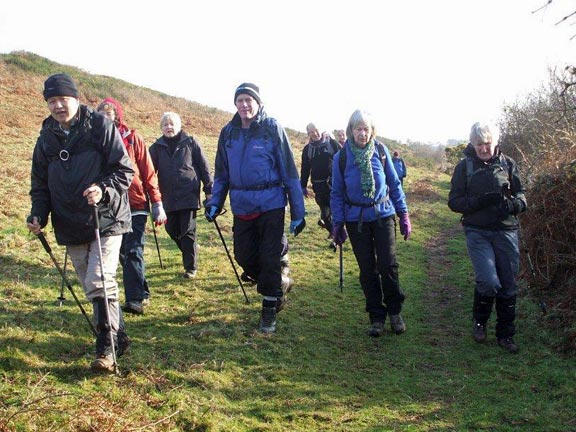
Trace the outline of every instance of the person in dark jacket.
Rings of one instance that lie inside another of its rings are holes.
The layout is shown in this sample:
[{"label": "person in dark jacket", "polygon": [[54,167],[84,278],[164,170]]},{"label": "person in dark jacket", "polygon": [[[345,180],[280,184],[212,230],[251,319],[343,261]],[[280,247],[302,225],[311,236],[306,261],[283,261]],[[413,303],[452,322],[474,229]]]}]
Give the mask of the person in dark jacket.
[{"label": "person in dark jacket", "polygon": [[258,86],[252,83],[243,83],[235,90],[234,101],[237,111],[231,120],[221,131],[216,155],[213,197],[206,202],[206,217],[211,222],[220,213],[227,195],[230,191],[230,205],[234,215],[233,228],[235,258],[246,274],[257,282],[257,290],[263,297],[261,318],[258,328],[260,332],[268,334],[274,333],[276,328],[276,314],[283,306],[285,297],[282,281],[282,254],[286,244],[283,240],[284,230],[285,206],[290,203],[290,232],[296,235],[305,227],[305,209],[301,186],[291,147],[285,131],[275,119],[268,117],[262,104]]},{"label": "person in dark jacket", "polygon": [[163,135],[149,149],[153,163],[158,174],[160,190],[162,194],[164,208],[167,214],[166,231],[181,251],[184,270],[183,277],[189,279],[195,278],[198,267],[198,248],[196,231],[197,227],[197,211],[201,208],[200,197],[201,185],[206,199],[210,199],[213,183],[208,162],[198,141],[182,129],[182,122],[180,116],[173,112],[166,112],[161,116],[160,127]]},{"label": "person in dark jacket", "polygon": [[403,181],[404,179],[407,175],[407,168],[405,163],[403,159],[400,155],[398,151],[394,151],[392,159],[393,165],[397,173],[400,180],[402,187],[403,185]]},{"label": "person in dark jacket", "polygon": [[163,207],[156,173],[146,145],[141,135],[133,129],[128,128],[124,121],[124,114],[121,104],[113,98],[105,98],[96,109],[114,122],[122,137],[127,152],[133,165],[135,172],[128,194],[132,220],[132,231],[123,235],[120,258],[123,269],[123,281],[125,296],[124,312],[138,314],[144,314],[144,304],[148,304],[150,292],[145,273],[144,249],[145,239],[145,231],[150,201],[154,222],[157,226],[166,223],[166,215]]},{"label": "person in dark jacket", "polygon": [[516,277],[519,267],[518,214],[526,210],[527,204],[522,184],[515,161],[504,155],[493,141],[489,126],[475,122],[471,129],[469,144],[464,151],[464,158],[456,165],[451,181],[451,189],[449,193],[448,206],[452,211],[463,214],[461,220],[466,238],[468,253],[474,268],[476,284],[474,292],[473,309],[473,326],[472,335],[475,341],[481,343],[487,340],[487,322],[490,316],[494,302],[496,303],[496,336],[498,345],[512,353],[518,352],[519,348],[513,338],[515,331],[515,310],[517,291]]},{"label": "person in dark jacket", "polygon": [[[300,178],[302,190],[305,197],[308,197],[307,185],[310,178],[315,199],[320,209],[320,216],[319,225],[327,230],[329,234],[329,240],[332,236],[332,218],[330,208],[330,198],[332,167],[332,162],[334,155],[338,152],[340,148],[337,142],[328,135],[323,135],[314,123],[309,123],[306,128],[309,139],[309,143],[303,148],[301,159],[301,171]],[[332,241],[329,245],[335,250],[337,249]]]},{"label": "person in dark jacket", "polygon": [[346,141],[346,132],[342,129],[338,129],[340,130],[336,130],[335,135],[336,135],[336,139],[338,143],[340,148],[342,148],[344,145]]},{"label": "person in dark jacket", "polygon": [[[30,191],[32,206],[27,222],[28,229],[36,235],[47,225],[49,214],[58,244],[65,246],[87,297],[93,303],[96,332],[96,359],[91,363],[92,370],[112,372],[115,368],[111,343],[115,344],[117,357],[121,355],[130,343],[123,326],[122,314],[118,301],[118,289],[116,275],[122,236],[131,230],[131,220],[127,194],[134,172],[120,135],[115,125],[103,116],[79,102],[79,92],[71,77],[65,74],[54,74],[45,81],[43,94],[48,106],[51,116],[45,119],[33,152]],[[101,265],[93,217],[93,206],[96,206],[99,219],[102,259]],[[109,304],[107,309],[102,283],[100,264],[104,270],[104,282]],[[109,321],[105,310],[109,309]]]},{"label": "person in dark jacket", "polygon": [[[338,245],[342,245],[349,233],[352,248],[360,270],[359,280],[366,299],[366,308],[371,324],[368,334],[373,337],[380,337],[384,332],[386,317],[389,316],[392,330],[396,335],[405,332],[406,326],[401,315],[401,311],[405,296],[400,287],[396,254],[396,215],[398,216],[401,233],[407,241],[412,230],[405,196],[396,172],[390,161],[390,154],[386,146],[375,139],[376,133],[372,116],[364,111],[356,110],[350,117],[346,133],[347,140],[343,148],[334,158],[332,176],[331,206],[333,221],[333,240]],[[346,162],[341,164],[343,156]]]}]

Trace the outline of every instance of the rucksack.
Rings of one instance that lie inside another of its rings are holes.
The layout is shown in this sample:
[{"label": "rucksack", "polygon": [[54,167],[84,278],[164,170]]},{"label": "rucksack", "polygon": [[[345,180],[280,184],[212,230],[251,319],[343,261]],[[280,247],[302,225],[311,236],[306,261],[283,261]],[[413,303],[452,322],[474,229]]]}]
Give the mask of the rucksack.
[{"label": "rucksack", "polygon": [[[466,161],[467,189],[468,189],[472,178],[475,174],[483,170],[483,168],[479,168],[475,170],[473,168],[473,158],[470,156],[466,156]],[[507,177],[511,186],[511,178],[510,167],[507,160],[501,152],[498,159],[499,160],[499,164],[507,173]]]},{"label": "rucksack", "polygon": [[329,138],[328,140],[323,142],[321,145],[314,147],[310,144],[308,144],[307,157],[309,161],[311,161],[314,153],[316,152],[314,151],[323,147],[326,147],[328,151],[331,155],[333,157],[340,149],[336,141],[333,140]]},{"label": "rucksack", "polygon": [[[269,120],[269,118],[265,118],[262,122],[264,128],[264,140],[268,140],[275,136],[277,131],[276,129]],[[238,137],[237,133],[239,133],[239,129],[235,128],[229,123],[224,128],[225,137],[224,140],[227,146],[232,137],[232,131],[236,132],[235,139],[239,138]]]}]

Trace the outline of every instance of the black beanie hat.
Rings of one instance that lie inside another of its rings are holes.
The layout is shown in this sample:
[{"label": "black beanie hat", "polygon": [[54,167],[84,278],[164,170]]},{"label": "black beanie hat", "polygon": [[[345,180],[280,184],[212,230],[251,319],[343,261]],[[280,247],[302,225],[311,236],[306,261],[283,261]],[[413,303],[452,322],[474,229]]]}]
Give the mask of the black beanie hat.
[{"label": "black beanie hat", "polygon": [[256,100],[259,105],[262,105],[258,86],[252,83],[241,83],[237,88],[235,92],[234,99],[234,104],[239,94],[248,94]]},{"label": "black beanie hat", "polygon": [[51,77],[47,78],[44,84],[44,88],[43,95],[45,100],[51,97],[60,96],[69,96],[79,98],[79,92],[75,84],[70,76],[64,73],[59,73],[49,76]]}]

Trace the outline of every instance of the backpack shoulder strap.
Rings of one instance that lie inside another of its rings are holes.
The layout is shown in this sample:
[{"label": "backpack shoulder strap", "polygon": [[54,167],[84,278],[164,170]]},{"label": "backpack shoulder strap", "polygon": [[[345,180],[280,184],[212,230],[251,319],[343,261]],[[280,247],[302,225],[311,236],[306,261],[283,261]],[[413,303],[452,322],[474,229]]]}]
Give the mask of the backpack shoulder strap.
[{"label": "backpack shoulder strap", "polygon": [[[467,186],[469,186],[472,177],[478,172],[482,170],[482,167],[475,170],[473,168],[473,160],[471,156],[466,156],[466,168],[467,182]],[[499,154],[499,163],[503,169],[507,172],[509,182],[511,182],[511,168],[506,158],[503,154]]]},{"label": "backpack shoulder strap", "polygon": [[342,177],[343,179],[346,165],[347,154],[346,147],[343,147],[339,153],[339,170]]},{"label": "backpack shoulder strap", "polygon": [[329,145],[328,147],[333,157],[340,149],[340,148],[337,142],[331,138],[329,138]]},{"label": "backpack shoulder strap", "polygon": [[377,148],[378,155],[383,167],[383,169],[385,169],[386,159],[387,161],[386,153],[384,149],[384,144],[383,144],[378,141],[376,141],[375,144],[376,150]]},{"label": "backpack shoulder strap", "polygon": [[501,165],[503,169],[505,169],[508,175],[508,180],[511,185],[512,177],[511,172],[512,168],[511,164],[509,164],[507,159],[503,153],[501,153],[499,157],[499,160]]},{"label": "backpack shoulder strap", "polygon": [[[344,146],[339,153],[340,154],[339,161],[339,168],[342,178],[344,175],[344,171],[346,166],[347,152]],[[378,154],[380,162],[381,162],[384,169],[387,159],[383,144],[377,141],[375,144]]]}]

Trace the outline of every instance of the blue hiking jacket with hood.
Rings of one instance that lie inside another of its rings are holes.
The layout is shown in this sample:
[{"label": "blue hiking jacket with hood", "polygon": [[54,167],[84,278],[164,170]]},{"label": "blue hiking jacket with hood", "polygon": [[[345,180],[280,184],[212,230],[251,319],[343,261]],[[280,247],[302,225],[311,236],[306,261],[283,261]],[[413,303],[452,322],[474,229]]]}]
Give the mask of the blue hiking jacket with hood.
[{"label": "blue hiking jacket with hood", "polygon": [[[375,184],[375,195],[373,199],[364,196],[361,187],[361,177],[360,170],[355,161],[355,157],[350,148],[351,144],[348,139],[341,151],[335,155],[333,163],[332,176],[331,207],[333,224],[342,224],[346,222],[370,222],[396,214],[408,213],[408,209],[405,196],[397,173],[391,162],[391,156],[385,145],[376,141],[375,148],[371,161]],[[340,169],[340,160],[342,152],[346,152],[346,164],[342,173]],[[377,146],[383,146],[385,156],[381,159],[377,150]]]},{"label": "blue hiking jacket with hood", "polygon": [[291,221],[303,219],[305,215],[304,199],[297,170],[289,140],[283,127],[274,119],[266,115],[264,108],[260,107],[257,116],[248,129],[242,129],[240,116],[237,112],[233,118],[222,130],[219,137],[215,165],[214,182],[211,199],[206,203],[207,208],[214,206],[221,209],[229,191],[230,193],[230,205],[234,215],[252,215],[285,207],[289,202]]}]

